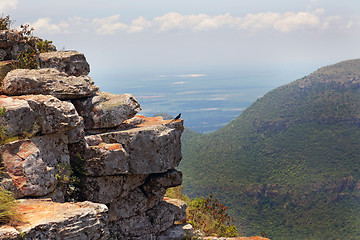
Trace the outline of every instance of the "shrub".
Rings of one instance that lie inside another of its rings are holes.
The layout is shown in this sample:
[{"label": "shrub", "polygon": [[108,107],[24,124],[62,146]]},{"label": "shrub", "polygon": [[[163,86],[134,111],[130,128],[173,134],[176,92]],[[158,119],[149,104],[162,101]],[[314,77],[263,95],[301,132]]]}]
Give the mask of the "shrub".
[{"label": "shrub", "polygon": [[29,48],[24,51],[21,51],[18,56],[19,62],[19,68],[30,69],[37,69],[39,65],[37,59],[37,55],[35,50]]},{"label": "shrub", "polygon": [[9,223],[14,225],[19,223],[23,221],[22,220],[21,216],[16,210],[17,204],[15,199],[12,195],[12,193],[0,188],[0,224],[5,224]]},{"label": "shrub", "polygon": [[187,222],[193,226],[195,230],[199,230],[208,236],[215,235],[219,237],[234,237],[238,236],[236,227],[230,224],[234,221],[227,212],[227,208],[216,198],[215,199],[211,193],[208,198],[199,198],[191,199],[182,193],[183,186],[173,188],[169,188],[166,193],[167,197],[180,199],[186,202],[188,206],[187,211]]},{"label": "shrub", "polygon": [[0,30],[8,30],[10,29],[13,22],[10,19],[9,15],[8,15],[4,17],[2,15],[0,18]]},{"label": "shrub", "polygon": [[45,40],[41,40],[37,42],[37,49],[41,52],[39,53],[43,53],[53,51],[53,47],[51,46],[52,42],[52,41]]}]

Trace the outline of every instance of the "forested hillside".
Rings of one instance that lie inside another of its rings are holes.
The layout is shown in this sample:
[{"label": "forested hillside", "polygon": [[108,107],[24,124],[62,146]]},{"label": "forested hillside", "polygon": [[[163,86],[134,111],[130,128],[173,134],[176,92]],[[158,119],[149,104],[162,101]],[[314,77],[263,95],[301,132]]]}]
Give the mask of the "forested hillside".
[{"label": "forested hillside", "polygon": [[212,192],[230,207],[232,215],[236,217],[239,233],[243,232],[247,235],[257,235],[264,231],[272,239],[356,239],[360,234],[360,119],[360,60],[350,60],[322,68],[307,76],[270,92],[255,102],[237,118],[221,129],[211,134],[202,135],[189,131],[184,132],[183,141],[183,159],[180,169],[184,174],[185,193],[191,196],[205,196]]}]

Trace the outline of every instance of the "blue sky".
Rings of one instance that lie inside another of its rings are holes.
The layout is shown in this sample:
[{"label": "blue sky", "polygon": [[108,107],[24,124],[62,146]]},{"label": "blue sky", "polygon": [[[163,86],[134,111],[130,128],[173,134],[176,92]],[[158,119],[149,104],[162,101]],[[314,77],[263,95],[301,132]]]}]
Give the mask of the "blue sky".
[{"label": "blue sky", "polygon": [[52,40],[58,49],[75,49],[84,53],[95,72],[110,69],[133,69],[171,67],[195,67],[263,65],[271,64],[279,66],[307,64],[313,66],[320,66],[360,56],[360,1],[356,0],[271,0],[253,0],[249,1],[239,0],[126,0],[104,0],[100,1],[82,0],[65,1],[41,0],[0,0],[0,11],[5,15],[10,15],[15,21],[15,26],[29,22],[35,29],[35,34],[45,39]]}]

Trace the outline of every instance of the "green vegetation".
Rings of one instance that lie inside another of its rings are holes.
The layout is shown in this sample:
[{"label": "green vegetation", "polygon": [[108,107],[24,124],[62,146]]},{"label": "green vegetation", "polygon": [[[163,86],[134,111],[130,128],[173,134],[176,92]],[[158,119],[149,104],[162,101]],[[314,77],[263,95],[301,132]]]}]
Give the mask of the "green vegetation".
[{"label": "green vegetation", "polygon": [[0,19],[0,30],[8,30],[10,29],[13,22],[10,20],[10,16],[8,15],[6,16],[1,16]]},{"label": "green vegetation", "polygon": [[182,140],[183,158],[179,168],[184,174],[184,191],[189,197],[204,196],[212,193],[229,207],[229,213],[235,218],[237,227],[247,235],[259,235],[264,232],[273,239],[354,239],[360,235],[360,213],[358,182],[360,178],[360,124],[360,60],[352,60],[323,68],[306,77],[272,91],[256,101],[236,119],[223,128],[211,134],[203,135],[185,131]]},{"label": "green vegetation", "polygon": [[19,223],[23,221],[22,220],[21,216],[16,210],[17,204],[15,198],[13,198],[12,193],[4,190],[5,189],[0,189],[0,225],[9,223],[14,225]]},{"label": "green vegetation", "polygon": [[41,53],[49,52],[53,51],[53,47],[51,46],[52,42],[53,41],[43,40],[39,40],[41,41],[37,42],[37,48],[40,52]]},{"label": "green vegetation", "polygon": [[[20,223],[22,220],[21,216],[16,210],[17,205],[16,201],[11,192],[7,191],[2,188],[0,188],[0,225],[5,224],[12,224],[14,225]],[[3,124],[0,124],[0,146],[2,146],[6,141],[8,137],[7,138],[5,127]],[[4,107],[0,107],[0,118],[1,118],[5,117],[6,113],[6,108]],[[3,171],[3,167],[1,167],[1,175]],[[1,157],[0,160],[2,161]]]},{"label": "green vegetation", "polygon": [[18,56],[19,62],[19,68],[24,69],[37,69],[39,66],[37,59],[37,55],[35,50],[33,49],[26,49],[25,51],[21,51]]},{"label": "green vegetation", "polygon": [[82,201],[86,200],[81,194],[82,189],[85,187],[84,184],[84,179],[87,175],[87,174],[84,168],[85,162],[85,160],[80,156],[82,155],[78,154],[74,157],[70,158],[70,180],[67,186],[67,200],[72,201]]},{"label": "green vegetation", "polygon": [[188,206],[187,211],[187,222],[191,224],[195,230],[199,230],[207,236],[230,237],[234,237],[238,236],[237,232],[237,228],[231,224],[233,220],[227,212],[227,208],[216,198],[215,199],[211,193],[207,198],[199,198],[191,199],[182,193],[182,186],[178,187],[167,189],[166,196],[172,198],[180,199],[186,202]]},{"label": "green vegetation", "polygon": [[[32,29],[28,24],[20,25],[20,31],[17,31],[19,36],[22,41],[26,43],[24,50],[20,51],[16,58],[18,61],[18,63],[14,63],[14,66],[9,71],[15,68],[28,69],[37,69],[39,66],[38,58],[40,53],[54,51],[55,47],[52,45],[52,41],[44,40],[33,36],[34,27]],[[2,17],[0,19],[0,30],[11,30],[11,25],[14,21],[11,21],[9,16]],[[0,73],[0,77],[4,77],[6,75],[7,71],[3,72],[5,73]],[[7,61],[14,58],[7,56]],[[15,39],[13,40],[19,41],[19,39]]]}]

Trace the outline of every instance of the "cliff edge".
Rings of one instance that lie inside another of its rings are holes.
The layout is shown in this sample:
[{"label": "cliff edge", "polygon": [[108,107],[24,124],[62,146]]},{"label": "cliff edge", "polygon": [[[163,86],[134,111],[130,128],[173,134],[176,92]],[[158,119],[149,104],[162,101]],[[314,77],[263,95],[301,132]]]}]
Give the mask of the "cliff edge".
[{"label": "cliff edge", "polygon": [[[23,224],[14,227],[4,226],[0,228],[0,239],[78,239],[166,239],[166,232],[175,227],[174,223],[186,218],[186,205],[180,201],[164,201],[163,197],[167,188],[182,184],[182,173],[176,169],[182,157],[180,139],[183,129],[183,120],[164,120],[160,117],[150,118],[136,115],[141,109],[139,102],[130,94],[119,95],[101,92],[89,75],[90,67],[84,55],[75,51],[56,51],[40,53],[35,44],[39,39],[25,41],[12,30],[2,30],[0,34],[0,106],[1,110],[0,121],[2,132],[0,151],[2,170],[0,174],[0,186],[6,190],[11,191],[18,200],[20,210],[25,220]],[[35,53],[37,63],[35,69],[19,69],[19,55],[22,51]]]}]

